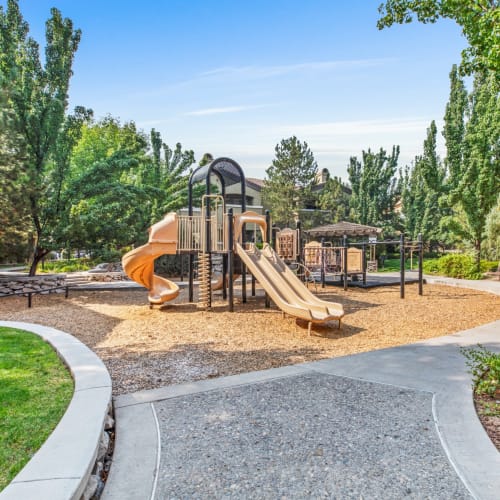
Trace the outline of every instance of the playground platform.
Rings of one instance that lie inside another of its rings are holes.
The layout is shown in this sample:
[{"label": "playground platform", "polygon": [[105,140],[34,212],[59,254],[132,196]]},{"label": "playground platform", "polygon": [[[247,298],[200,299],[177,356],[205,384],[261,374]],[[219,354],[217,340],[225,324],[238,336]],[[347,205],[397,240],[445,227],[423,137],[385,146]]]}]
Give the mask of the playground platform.
[{"label": "playground platform", "polygon": [[[371,288],[400,285],[401,282],[399,273],[389,272],[391,273],[367,273],[366,277],[366,281],[364,284],[362,278],[353,279],[349,276],[348,283],[348,287],[367,288]],[[342,275],[332,277],[327,276],[325,279],[325,285],[342,286],[344,284]],[[407,272],[405,275],[405,284],[415,284],[419,282],[417,272]],[[318,275],[313,275],[318,286],[321,286],[321,277]],[[424,278],[424,285],[426,282]]]}]

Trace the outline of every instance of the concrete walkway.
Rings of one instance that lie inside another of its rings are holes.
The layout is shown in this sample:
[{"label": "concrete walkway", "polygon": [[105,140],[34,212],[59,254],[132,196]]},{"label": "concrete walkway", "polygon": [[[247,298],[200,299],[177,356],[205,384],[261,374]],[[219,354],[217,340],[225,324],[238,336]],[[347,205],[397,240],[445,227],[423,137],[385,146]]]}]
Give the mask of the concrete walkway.
[{"label": "concrete walkway", "polygon": [[[490,441],[478,419],[473,405],[471,379],[459,348],[479,344],[500,353],[500,321],[467,331],[405,346],[299,365],[173,386],[121,396],[115,399],[116,434],[117,438],[112,468],[103,496],[103,500],[128,499],[200,498],[294,498],[385,498],[460,498],[497,499],[500,488],[500,454]],[[488,291],[500,294],[500,282],[482,281]]]}]

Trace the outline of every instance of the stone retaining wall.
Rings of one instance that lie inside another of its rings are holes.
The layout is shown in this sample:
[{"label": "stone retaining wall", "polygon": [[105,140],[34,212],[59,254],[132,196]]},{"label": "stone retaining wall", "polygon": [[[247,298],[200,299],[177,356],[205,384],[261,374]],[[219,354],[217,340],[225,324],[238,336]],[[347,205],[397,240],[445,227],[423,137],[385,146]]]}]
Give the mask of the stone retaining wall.
[{"label": "stone retaining wall", "polygon": [[[11,295],[9,294],[17,293],[17,294],[34,292],[43,294],[54,293],[64,293],[65,281],[65,275],[45,275],[43,276],[32,276],[34,277],[24,276],[0,277],[0,296]],[[56,287],[61,287],[56,290],[48,290],[53,289]]]}]

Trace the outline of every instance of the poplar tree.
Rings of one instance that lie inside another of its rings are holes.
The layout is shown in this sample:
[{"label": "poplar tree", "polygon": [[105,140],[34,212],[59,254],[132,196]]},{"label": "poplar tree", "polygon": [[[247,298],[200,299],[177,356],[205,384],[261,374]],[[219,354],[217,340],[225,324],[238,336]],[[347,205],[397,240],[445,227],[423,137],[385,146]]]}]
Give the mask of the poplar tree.
[{"label": "poplar tree", "polygon": [[449,187],[452,189],[456,187],[460,179],[464,150],[464,140],[466,120],[466,114],[468,107],[468,95],[463,81],[459,74],[457,66],[453,65],[450,75],[450,94],[445,113],[443,134],[447,153],[444,161],[447,171]]},{"label": "poplar tree", "polygon": [[73,30],[72,20],[62,18],[61,13],[55,8],[51,9],[51,17],[46,23],[46,43],[44,60],[42,65],[38,43],[28,35],[29,26],[22,17],[17,0],[8,0],[6,11],[0,6],[0,79],[8,89],[9,104],[13,111],[25,153],[25,159],[23,167],[27,177],[26,189],[28,194],[30,213],[35,235],[33,258],[30,269],[30,275],[34,275],[39,261],[50,251],[50,243],[45,240],[47,216],[43,201],[50,195],[50,188],[47,184],[47,169],[49,157],[59,135],[67,106],[69,81],[72,74],[73,58],[78,46],[81,34],[79,30]]},{"label": "poplar tree", "polygon": [[477,269],[480,272],[481,244],[486,224],[486,218],[496,203],[500,188],[500,106],[499,95],[500,89],[496,75],[490,72],[477,73],[475,78],[473,91],[470,97],[470,117],[467,124],[464,139],[464,151],[460,179],[456,187],[452,192],[451,200],[458,203],[464,214],[467,226],[461,228],[461,233],[472,243],[476,253]]},{"label": "poplar tree", "polygon": [[405,217],[405,230],[412,239],[416,239],[418,234],[422,233],[431,246],[439,245],[442,241],[440,229],[440,222],[443,216],[440,200],[442,196],[445,182],[445,169],[436,152],[437,127],[433,120],[427,130],[427,135],[423,147],[423,155],[416,157],[413,168],[410,172],[406,172],[403,189],[403,213]]},{"label": "poplar tree", "polygon": [[25,249],[28,237],[29,223],[27,199],[23,194],[22,186],[25,180],[21,167],[24,158],[19,135],[16,131],[11,109],[9,109],[5,92],[0,89],[0,221],[0,261],[4,260],[20,262],[27,257]]}]

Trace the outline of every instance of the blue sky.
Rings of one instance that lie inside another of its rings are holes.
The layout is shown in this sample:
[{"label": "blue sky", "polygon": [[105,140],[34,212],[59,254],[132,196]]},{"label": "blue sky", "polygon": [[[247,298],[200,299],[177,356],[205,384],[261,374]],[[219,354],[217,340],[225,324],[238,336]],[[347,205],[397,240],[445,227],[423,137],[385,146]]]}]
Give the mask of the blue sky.
[{"label": "blue sky", "polygon": [[132,120],[147,133],[153,127],[161,132],[164,141],[170,145],[181,142],[184,148],[194,150],[198,161],[206,151],[216,156],[229,156],[239,162],[248,177],[263,177],[274,156],[275,145],[282,139],[294,135],[308,143],[320,167],[347,180],[346,166],[353,155],[360,157],[363,149],[390,149],[395,143],[401,146],[400,166],[409,163],[416,154],[420,154],[428,125],[435,118],[440,130],[449,91],[448,75],[452,64],[460,62],[460,51],[467,45],[459,27],[451,21],[441,20],[434,25],[410,24],[380,31],[376,28],[378,0],[258,0],[248,1],[174,0],[133,2],[129,0],[20,0],[22,13],[30,25],[30,34],[44,45],[44,23],[55,6],[84,33],[75,61],[70,91],[70,107],[81,105],[92,108],[98,118],[110,114],[124,121]]}]

